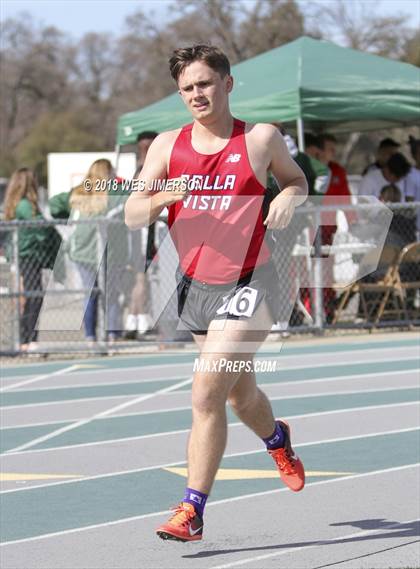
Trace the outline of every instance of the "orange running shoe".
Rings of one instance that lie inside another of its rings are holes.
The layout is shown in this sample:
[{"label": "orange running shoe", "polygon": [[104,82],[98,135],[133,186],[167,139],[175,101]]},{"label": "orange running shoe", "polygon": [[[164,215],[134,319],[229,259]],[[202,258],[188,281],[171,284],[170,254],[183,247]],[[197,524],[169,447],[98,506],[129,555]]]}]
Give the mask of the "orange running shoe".
[{"label": "orange running shoe", "polygon": [[194,506],[187,502],[181,502],[178,506],[172,508],[175,512],[166,524],[164,524],[157,528],[156,533],[161,539],[168,540],[173,540],[185,542],[188,541],[197,541],[202,539],[203,527],[203,521],[200,515],[196,513]]},{"label": "orange running shoe", "polygon": [[280,424],[285,436],[285,442],[283,447],[273,450],[268,450],[269,453],[273,458],[278,468],[282,481],[292,490],[297,492],[303,489],[305,482],[305,473],[303,464],[294,452],[291,443],[289,424],[285,421],[281,420],[276,420],[276,424]]}]

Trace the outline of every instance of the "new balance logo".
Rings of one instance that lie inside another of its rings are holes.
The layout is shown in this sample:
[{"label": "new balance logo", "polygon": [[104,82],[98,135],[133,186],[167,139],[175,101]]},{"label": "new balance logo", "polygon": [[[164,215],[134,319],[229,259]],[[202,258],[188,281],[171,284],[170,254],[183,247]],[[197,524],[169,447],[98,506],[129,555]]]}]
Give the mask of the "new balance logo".
[{"label": "new balance logo", "polygon": [[230,154],[226,160],[226,163],[234,163],[239,162],[241,158],[241,154]]}]

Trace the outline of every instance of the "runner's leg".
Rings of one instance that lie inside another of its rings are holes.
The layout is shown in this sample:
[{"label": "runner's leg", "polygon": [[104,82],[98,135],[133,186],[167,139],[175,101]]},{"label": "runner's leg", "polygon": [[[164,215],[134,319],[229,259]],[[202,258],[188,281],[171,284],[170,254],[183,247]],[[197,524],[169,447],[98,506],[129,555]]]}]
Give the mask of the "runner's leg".
[{"label": "runner's leg", "polygon": [[259,437],[263,439],[269,437],[273,432],[275,428],[275,420],[273,414],[271,405],[267,396],[257,387],[255,375],[254,371],[244,371],[231,390],[228,397],[228,401],[232,409],[238,418],[246,425]]},{"label": "runner's leg", "polygon": [[[226,320],[224,330],[215,330],[214,320],[210,325],[205,342],[202,344],[200,358],[206,365],[205,370],[194,373],[192,389],[192,403],[193,421],[188,446],[188,486],[206,494],[210,491],[226,445],[227,433],[226,402],[231,390],[240,377],[243,371],[233,371],[240,368],[241,362],[248,362],[265,339],[271,326],[272,320],[266,305],[262,304],[253,318],[248,320]],[[273,431],[274,425],[271,409],[269,414],[262,426],[264,433],[268,437]],[[231,362],[231,369],[217,367],[221,359]],[[252,384],[244,384],[244,390],[253,390]],[[214,365],[217,371],[207,371],[207,366],[212,370]],[[244,345],[248,346],[246,352],[241,349]],[[249,346],[253,347],[251,354],[248,350]],[[262,329],[264,322],[266,327]]]}]

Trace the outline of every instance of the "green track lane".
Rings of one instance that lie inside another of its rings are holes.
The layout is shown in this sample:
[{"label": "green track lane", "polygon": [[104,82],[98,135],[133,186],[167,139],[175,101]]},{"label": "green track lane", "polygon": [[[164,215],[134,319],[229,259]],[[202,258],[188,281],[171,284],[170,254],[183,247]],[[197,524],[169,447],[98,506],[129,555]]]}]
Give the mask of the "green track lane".
[{"label": "green track lane", "polygon": [[[1,406],[20,405],[57,401],[98,397],[107,397],[123,395],[134,395],[144,393],[150,393],[171,385],[171,381],[149,381],[124,383],[124,373],[120,372],[121,382],[110,385],[78,387],[65,387],[57,389],[35,389],[11,391],[3,393],[0,398]],[[293,381],[317,379],[327,379],[331,377],[354,375],[375,374],[392,371],[404,371],[417,370],[419,366],[418,359],[377,362],[370,363],[366,362],[327,366],[312,367],[307,366],[289,370],[279,370],[275,372],[257,374],[257,380],[259,384],[274,383],[285,381]],[[173,383],[179,382],[183,379],[177,378]]]},{"label": "green track lane", "polygon": [[[167,509],[181,498],[186,482],[185,478],[162,469],[152,469],[145,471],[41,488],[2,494],[1,524],[3,542],[38,536],[49,533],[113,521]],[[419,459],[419,431],[407,432],[332,443],[323,443],[297,448],[307,470],[331,471],[360,473],[418,463]],[[255,480],[216,481],[210,500],[227,498],[284,487],[278,479],[253,479]],[[244,456],[227,458],[222,461],[221,468],[270,469],[274,468],[271,458],[264,452]],[[274,494],[272,499],[281,504],[281,494]],[[321,479],[309,477],[307,485]]]},{"label": "green track lane", "polygon": [[[111,358],[90,358],[40,364],[27,364],[19,366],[2,367],[2,377],[17,377],[31,375],[39,375],[56,371],[75,364],[97,365],[106,369],[134,368],[152,365],[156,366],[168,364],[178,364],[192,362],[195,356],[194,354],[171,353],[152,355],[146,354],[139,356],[118,356]],[[271,349],[269,344],[266,351],[260,353],[265,357],[269,354],[276,356],[280,354],[287,356],[325,353],[350,352],[357,350],[369,350],[374,349],[383,350],[407,347],[418,347],[420,352],[420,343],[418,339],[369,341],[363,342],[345,342],[333,344],[301,346],[286,342],[281,347],[277,344]]]},{"label": "green track lane", "polygon": [[[56,447],[126,438],[177,430],[189,429],[191,425],[191,410],[186,410],[100,419],[36,445],[34,449],[52,448]],[[288,416],[344,409],[418,401],[420,396],[420,391],[417,387],[402,390],[309,397],[298,397],[290,399],[272,401],[273,411],[276,416]],[[1,442],[3,451],[11,449],[37,438],[40,427],[25,427],[4,430]],[[228,409],[228,422],[239,422],[234,414]],[[69,423],[50,425],[49,431],[52,432]]]},{"label": "green track lane", "polygon": [[[60,401],[67,401],[88,398],[124,396],[145,394],[154,392],[171,385],[171,381],[161,381],[148,381],[124,383],[120,383],[98,386],[72,387],[65,387],[57,389],[50,389],[11,391],[1,394],[0,398],[1,406],[5,407],[13,405],[22,405],[53,402]],[[175,381],[183,381],[179,379]]]}]

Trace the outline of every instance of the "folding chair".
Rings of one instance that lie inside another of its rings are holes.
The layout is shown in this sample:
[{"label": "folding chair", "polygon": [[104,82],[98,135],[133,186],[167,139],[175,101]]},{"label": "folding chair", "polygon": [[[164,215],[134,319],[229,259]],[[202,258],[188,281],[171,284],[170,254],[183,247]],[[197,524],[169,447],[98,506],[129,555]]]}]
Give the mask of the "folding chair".
[{"label": "folding chair", "polygon": [[[368,321],[373,318],[374,323],[377,324],[384,314],[395,313],[401,315],[404,311],[401,289],[396,287],[395,274],[397,264],[400,252],[400,248],[394,245],[384,245],[378,264],[378,268],[370,275],[361,279],[358,283],[358,290],[365,319]],[[362,264],[369,266],[372,264],[376,252],[366,254]],[[394,307],[388,309],[387,305],[390,301]],[[373,282],[372,283],[372,279],[377,279]]]},{"label": "folding chair", "polygon": [[[342,312],[347,306],[347,304],[351,297],[352,297],[359,292],[359,283],[360,282],[356,281],[344,289],[339,297],[337,306],[336,306],[333,319],[332,318],[331,324],[333,325],[337,323],[340,317]],[[341,289],[337,289],[336,288],[337,292]]]},{"label": "folding chair", "polygon": [[[410,290],[416,291],[420,289],[420,242],[416,242],[405,246],[400,253],[395,269],[395,286],[400,292],[403,304],[404,315],[407,320],[409,319],[409,311],[407,305],[407,298]],[[413,312],[414,319],[420,315],[420,308],[414,309]],[[414,272],[414,278],[407,280],[410,275],[410,272]],[[414,293],[413,298],[415,297],[415,292]]]}]

